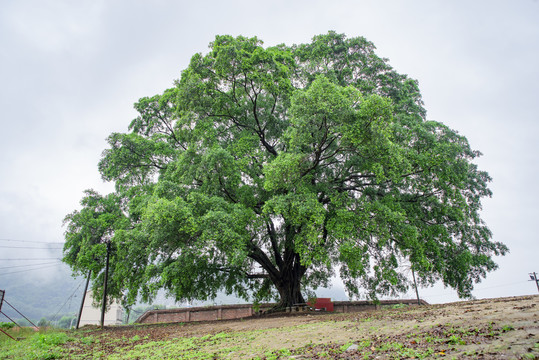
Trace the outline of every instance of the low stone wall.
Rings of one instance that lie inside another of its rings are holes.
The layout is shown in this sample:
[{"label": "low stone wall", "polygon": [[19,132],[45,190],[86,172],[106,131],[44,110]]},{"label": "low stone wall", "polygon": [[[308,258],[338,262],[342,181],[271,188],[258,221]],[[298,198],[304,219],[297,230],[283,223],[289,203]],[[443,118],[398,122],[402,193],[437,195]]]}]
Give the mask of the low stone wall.
[{"label": "low stone wall", "polygon": [[[247,317],[251,316],[255,314],[252,304],[243,304],[241,305],[225,305],[200,307],[150,310],[141,315],[136,321],[136,323],[166,323],[181,322],[204,321],[235,319]],[[404,300],[382,300],[377,304],[371,301],[334,301],[334,311],[343,313],[352,312],[358,312],[373,309],[377,309],[381,306],[391,306],[400,304],[411,305],[417,305],[417,299],[408,299]],[[261,304],[258,311],[264,311],[269,309],[275,304]],[[427,305],[427,301],[421,300],[422,305]]]},{"label": "low stone wall", "polygon": [[[402,299],[400,300],[380,300],[378,304],[372,301],[334,301],[334,311],[343,313],[354,312],[358,312],[373,309],[378,309],[383,306],[406,305],[418,305],[417,299]],[[421,305],[429,305],[425,300],[420,300]]]}]

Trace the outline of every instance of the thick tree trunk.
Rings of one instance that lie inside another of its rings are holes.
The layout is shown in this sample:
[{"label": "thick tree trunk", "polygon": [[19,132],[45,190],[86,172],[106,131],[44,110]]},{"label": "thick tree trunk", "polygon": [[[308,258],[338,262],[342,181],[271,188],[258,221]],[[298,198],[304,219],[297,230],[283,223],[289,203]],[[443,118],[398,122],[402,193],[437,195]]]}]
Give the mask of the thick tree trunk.
[{"label": "thick tree trunk", "polygon": [[271,243],[273,252],[273,259],[267,255],[262,249],[253,243],[251,245],[249,256],[259,264],[267,273],[266,277],[270,280],[278,291],[280,296],[280,301],[270,312],[279,311],[297,304],[306,303],[301,293],[301,280],[308,268],[301,264],[300,255],[293,250],[293,241],[296,231],[292,226],[286,225],[286,236],[284,253],[279,253],[279,246],[275,229],[270,219],[266,225]]},{"label": "thick tree trunk", "polygon": [[305,301],[301,293],[299,279],[296,281],[285,281],[281,286],[277,286],[281,299],[279,303],[277,304],[276,309],[283,309],[287,307],[291,307],[296,304],[300,304],[305,302]]},{"label": "thick tree trunk", "polygon": [[305,267],[301,266],[299,262],[299,257],[296,253],[296,261],[292,267],[282,272],[279,281],[275,285],[280,295],[280,302],[277,304],[276,309],[283,309],[287,307],[291,307],[297,304],[306,303],[301,293],[301,280],[306,271]]}]

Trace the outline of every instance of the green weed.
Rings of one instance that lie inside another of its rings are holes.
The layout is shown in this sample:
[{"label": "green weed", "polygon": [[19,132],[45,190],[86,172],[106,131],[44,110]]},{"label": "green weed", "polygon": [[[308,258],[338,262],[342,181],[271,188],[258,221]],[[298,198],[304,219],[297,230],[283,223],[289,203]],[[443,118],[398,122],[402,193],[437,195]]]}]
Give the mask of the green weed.
[{"label": "green weed", "polygon": [[466,343],[467,342],[460,337],[461,336],[454,334],[456,335],[451,335],[447,341],[447,343],[457,345],[465,345]]},{"label": "green weed", "polygon": [[504,326],[503,326],[501,330],[503,331],[501,332],[506,332],[514,330],[514,327],[511,325],[506,325]]},{"label": "green weed", "polygon": [[79,340],[79,342],[85,345],[90,345],[94,343],[96,341],[94,337],[94,336],[89,335],[91,336],[83,337],[82,336]]},{"label": "green weed", "polygon": [[347,350],[354,342],[352,341],[350,341],[346,343],[341,346],[340,347],[340,351],[343,352]]},{"label": "green weed", "polygon": [[0,351],[0,359],[9,359],[32,360],[38,359],[43,360],[58,359],[62,358],[64,354],[64,350],[61,346],[72,339],[64,332],[55,330],[43,330],[36,332],[30,328],[24,328],[22,329],[12,329],[11,335],[21,340],[15,341],[6,337],[6,340],[1,342]]},{"label": "green weed", "polygon": [[408,307],[408,305],[406,304],[400,303],[402,304],[396,304],[391,306],[392,309],[399,309]]},{"label": "green weed", "polygon": [[13,328],[14,326],[15,328],[15,324],[10,322],[0,322],[0,328],[4,330],[8,330]]}]

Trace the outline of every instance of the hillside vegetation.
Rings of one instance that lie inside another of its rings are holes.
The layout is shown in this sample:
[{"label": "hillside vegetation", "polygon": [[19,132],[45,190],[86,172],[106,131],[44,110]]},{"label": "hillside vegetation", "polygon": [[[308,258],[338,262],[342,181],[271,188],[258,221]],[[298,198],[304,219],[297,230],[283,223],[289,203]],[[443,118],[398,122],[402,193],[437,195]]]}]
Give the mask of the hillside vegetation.
[{"label": "hillside vegetation", "polygon": [[53,330],[44,330],[34,333],[27,329],[23,331],[8,330],[13,336],[26,338],[16,342],[2,335],[1,342],[0,359],[408,359],[434,358],[455,359],[469,358],[492,359],[539,359],[539,296],[479,300],[439,305],[382,308],[378,310],[344,314],[316,313],[272,316],[237,320],[194,323],[160,324],[110,327],[103,330],[96,327],[64,332]]},{"label": "hillside vegetation", "polygon": [[[72,278],[68,267],[60,264],[53,269],[43,270],[39,276],[34,273],[23,272],[10,274],[2,277],[0,283],[0,289],[6,290],[5,299],[27,317],[36,323],[42,318],[46,317],[50,320],[57,320],[66,314],[75,314],[79,308],[83,291],[83,287],[84,278]],[[19,321],[23,318],[8,306],[2,306],[2,311],[11,318]],[[0,315],[0,321],[10,321],[5,317]],[[0,265],[7,264],[7,262],[0,263]]]}]

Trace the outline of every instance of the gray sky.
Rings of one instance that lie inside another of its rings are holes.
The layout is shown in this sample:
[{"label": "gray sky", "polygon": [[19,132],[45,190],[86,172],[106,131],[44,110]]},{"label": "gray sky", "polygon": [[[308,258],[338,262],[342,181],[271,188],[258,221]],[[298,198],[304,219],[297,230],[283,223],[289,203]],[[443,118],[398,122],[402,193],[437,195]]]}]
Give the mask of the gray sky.
[{"label": "gray sky", "polygon": [[[63,241],[62,218],[77,207],[84,189],[92,188],[105,193],[113,189],[112,185],[102,183],[96,167],[107,136],[113,131],[124,132],[136,114],[132,106],[140,97],[154,95],[172,86],[195,52],[205,52],[216,34],[257,36],[268,45],[310,42],[312,36],[334,30],[350,37],[363,36],[377,45],[378,55],[388,58],[397,71],[419,80],[429,119],[441,121],[467,137],[473,147],[485,154],[477,163],[495,179],[491,185],[494,196],[484,202],[484,218],[494,234],[494,240],[504,242],[512,251],[506,257],[497,259],[501,268],[475,287],[477,298],[537,293],[535,285],[528,281],[528,272],[539,271],[537,223],[539,219],[539,201],[537,157],[539,146],[536,138],[539,128],[539,0],[495,1],[491,0],[453,1],[430,0],[416,1],[338,1],[268,1],[257,5],[256,1],[111,1],[46,1],[3,0],[0,15],[0,112],[1,130],[0,153],[0,239],[56,242]],[[426,301],[443,302],[457,299],[453,290],[436,287],[420,291]],[[20,256],[20,249],[0,248],[0,259]],[[26,257],[44,256],[43,251],[23,250]],[[0,245],[20,246],[25,243],[0,241]],[[41,276],[33,271],[28,276]]]}]

